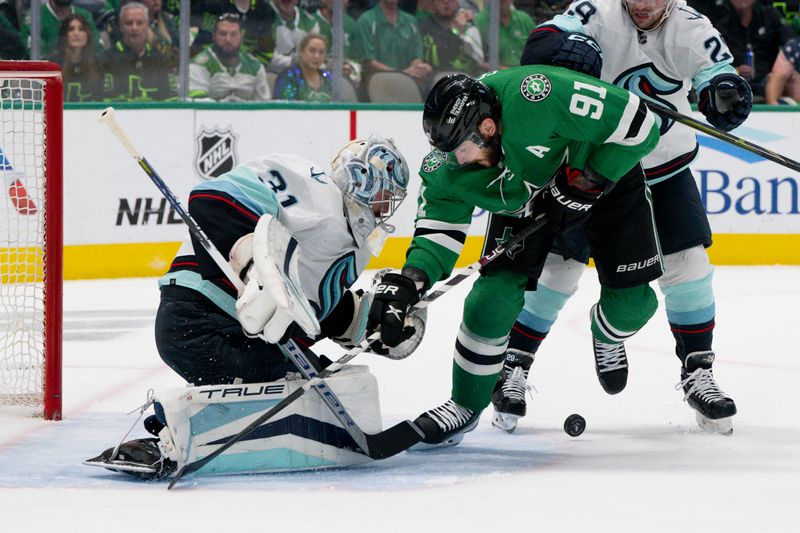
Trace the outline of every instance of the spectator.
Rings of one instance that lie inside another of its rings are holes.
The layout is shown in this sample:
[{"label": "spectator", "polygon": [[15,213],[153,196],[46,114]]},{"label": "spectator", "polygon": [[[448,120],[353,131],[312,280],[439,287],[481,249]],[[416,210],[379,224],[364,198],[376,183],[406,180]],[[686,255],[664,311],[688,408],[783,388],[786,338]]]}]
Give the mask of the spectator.
[{"label": "spectator", "polygon": [[149,31],[148,42],[166,54],[177,53],[177,49],[179,42],[179,36],[177,18],[171,14],[162,10],[162,0],[142,0],[142,3],[148,8],[150,32]]},{"label": "spectator", "polygon": [[794,38],[785,43],[779,52],[768,78],[765,91],[766,103],[773,105],[784,103],[790,103],[795,104],[800,101],[800,38]]},{"label": "spectator", "polygon": [[255,57],[241,49],[242,37],[241,21],[237,14],[225,13],[217,20],[212,35],[212,45],[193,58],[190,65],[189,96],[193,98],[209,98],[219,101],[229,102],[254,101],[265,101],[270,99],[270,92],[264,67]]},{"label": "spectator", "polygon": [[76,102],[94,101],[102,97],[102,89],[101,78],[94,59],[94,52],[90,43],[91,33],[89,22],[81,15],[76,13],[67,16],[62,22],[58,36],[56,51],[52,59],[62,66],[62,76],[65,101]]},{"label": "spectator", "polygon": [[297,57],[297,64],[282,72],[278,77],[275,84],[275,99],[323,102],[331,101],[332,89],[332,77],[330,71],[322,68],[326,58],[326,41],[320,34],[308,33],[300,42]]},{"label": "spectator", "polygon": [[192,43],[190,53],[194,56],[212,43],[212,35],[215,23],[222,14],[229,13],[236,14],[240,17],[243,36],[242,49],[255,57],[262,63],[266,65],[271,60],[275,45],[275,33],[276,12],[266,0],[200,0],[192,3],[192,25],[199,27],[198,35]]},{"label": "spectator", "polygon": [[[528,36],[535,25],[533,19],[526,13],[516,9],[513,5],[513,0],[500,0],[499,55],[499,68],[506,68],[520,65],[521,54]],[[475,24],[479,29],[487,61],[488,59],[489,15],[488,5],[475,17]]]},{"label": "spectator", "polygon": [[398,9],[398,0],[379,0],[378,4],[363,13],[357,21],[364,52],[364,65],[369,73],[400,70],[413,78],[420,84],[426,80],[433,68],[422,60],[423,54],[420,32],[414,17]]},{"label": "spectator", "polygon": [[[81,14],[88,23],[91,34],[91,41],[94,51],[99,52],[102,48],[98,31],[89,12],[79,7],[74,7],[72,0],[43,0],[40,12],[40,57],[48,57],[54,54],[62,21],[70,14]],[[32,46],[30,31],[30,19],[31,15],[29,10],[25,17],[25,21],[21,33],[22,40],[30,51]]]},{"label": "spectator", "polygon": [[[342,67],[343,75],[357,85],[360,80],[360,62],[363,56],[359,33],[356,21],[345,11],[343,15],[343,25],[344,41],[343,46],[344,62]],[[329,59],[331,54],[332,42],[332,21],[334,0],[322,0],[322,6],[317,13],[313,14],[319,28],[319,32],[331,46],[329,48]],[[343,0],[341,9],[346,10],[350,0]]]},{"label": "spectator", "polygon": [[101,55],[99,62],[103,76],[104,96],[105,100],[128,101],[149,101],[173,99],[177,96],[175,71],[177,66],[174,59],[160,52],[148,43],[149,20],[146,5],[134,1],[121,6],[119,18],[120,22],[121,40],[114,43],[112,47]]},{"label": "spectator", "polygon": [[[780,15],[773,6],[766,6],[755,0],[730,0],[728,6],[721,6],[713,4],[711,11],[718,19],[710,18],[725,40],[733,56],[733,64],[740,75],[749,81],[755,95],[764,97],[766,78],[771,69],[780,48],[784,44],[793,36],[791,29],[781,24]],[[745,63],[745,52],[748,45],[752,47],[754,58],[754,69]],[[710,9],[707,1],[706,6],[699,9]]]},{"label": "spectator", "polygon": [[423,46],[423,60],[430,65],[436,72],[457,71],[474,75],[481,71],[487,70],[489,65],[485,64],[480,34],[477,28],[469,22],[471,18],[468,12],[459,8],[458,0],[434,0],[432,16],[423,19],[419,24]]},{"label": "spectator", "polygon": [[269,71],[279,73],[289,68],[302,40],[307,33],[319,33],[319,26],[316,20],[308,13],[297,6],[299,0],[273,0],[269,3],[276,12],[275,38],[275,48],[271,59],[267,67]]},{"label": "spectator", "polygon": [[4,13],[0,12],[0,59],[11,60],[19,60],[27,58],[27,52],[17,31],[12,22],[6,17]]}]

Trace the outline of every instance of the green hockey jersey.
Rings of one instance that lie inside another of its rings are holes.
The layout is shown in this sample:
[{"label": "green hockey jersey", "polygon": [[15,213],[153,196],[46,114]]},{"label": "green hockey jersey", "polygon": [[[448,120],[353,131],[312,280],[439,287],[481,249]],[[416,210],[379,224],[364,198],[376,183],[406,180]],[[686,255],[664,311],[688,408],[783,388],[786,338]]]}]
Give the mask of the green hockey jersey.
[{"label": "green hockey jersey", "polygon": [[434,150],[423,161],[420,171],[422,180],[414,234],[405,265],[423,269],[432,283],[449,276],[462,249],[475,206],[493,213],[521,215],[535,192],[550,180],[564,163],[575,169],[590,168],[611,181],[617,181],[655,147],[659,139],[657,120],[636,95],[597,79],[561,68],[533,64],[489,73],[479,79],[496,92],[502,107],[500,126],[503,158],[496,168],[485,168],[478,165],[454,165],[454,157]]}]

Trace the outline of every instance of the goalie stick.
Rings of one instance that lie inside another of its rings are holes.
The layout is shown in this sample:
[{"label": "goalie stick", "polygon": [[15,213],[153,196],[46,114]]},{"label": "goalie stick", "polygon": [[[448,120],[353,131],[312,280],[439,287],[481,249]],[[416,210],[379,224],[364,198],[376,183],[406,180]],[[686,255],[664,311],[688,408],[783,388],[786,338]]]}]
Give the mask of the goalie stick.
[{"label": "goalie stick", "polygon": [[[246,427],[208,455],[184,466],[170,483],[169,489],[183,476],[195,472],[242,439],[299,398],[312,387],[320,383],[324,383],[323,379],[339,370],[354,357],[368,348],[371,343],[379,339],[380,333],[376,332],[349,351],[343,356],[271,408],[261,415]],[[516,234],[484,256],[447,280],[441,287],[428,293],[416,304],[411,308],[413,312],[424,308],[470,276],[475,272],[521,242],[530,235],[544,226],[546,222],[542,214]],[[368,435],[367,439],[372,441],[371,447],[377,450],[388,449],[392,439],[411,439],[413,435],[406,435],[407,427],[399,424],[376,435]]]},{"label": "goalie stick", "polygon": [[717,129],[709,125],[668,108],[652,102],[644,100],[646,105],[654,112],[665,115],[680,123],[706,134],[758,155],[764,158],[796,171],[800,172],[800,162],[791,159],[731,134]]},{"label": "goalie stick", "polygon": [[[423,437],[421,431],[410,421],[406,420],[393,427],[376,434],[366,434],[356,424],[333,392],[323,381],[319,381],[308,387],[314,387],[321,398],[364,454],[373,459],[383,459],[401,452],[420,441]],[[108,126],[121,143],[153,182],[182,219],[193,234],[237,290],[241,290],[243,283],[234,272],[231,266],[212,243],[155,170],[138,150],[113,117],[114,109],[110,106],[102,112],[98,120]],[[315,377],[317,373],[308,358],[293,340],[278,345],[282,352],[297,366],[299,371],[308,379]],[[191,463],[180,469],[168,487],[172,488],[181,477],[192,470],[187,469]]]}]

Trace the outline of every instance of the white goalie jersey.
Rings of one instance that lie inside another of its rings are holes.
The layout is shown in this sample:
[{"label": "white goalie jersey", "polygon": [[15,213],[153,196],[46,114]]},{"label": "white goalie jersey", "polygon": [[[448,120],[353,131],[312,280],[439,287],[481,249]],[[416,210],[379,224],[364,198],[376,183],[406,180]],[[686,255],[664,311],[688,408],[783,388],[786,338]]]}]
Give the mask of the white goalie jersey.
[{"label": "white goalie jersey", "polygon": [[[242,236],[252,232],[261,216],[268,214],[278,219],[300,245],[299,278],[306,297],[316,309],[318,319],[324,319],[336,305],[345,291],[365,268],[372,254],[368,245],[357,246],[344,213],[344,203],[341,191],[326,173],[314,163],[297,156],[286,154],[268,154],[244,163],[218,178],[201,183],[192,189],[189,199],[189,211],[226,257],[233,244]],[[160,285],[175,284],[197,290],[235,318],[235,293],[213,279],[214,273],[203,269],[205,255],[200,247],[187,242],[178,253],[169,271],[160,281]]]},{"label": "white goalie jersey", "polygon": [[[603,52],[602,79],[624,88],[641,97],[684,114],[691,114],[688,96],[691,89],[702,90],[714,76],[723,73],[737,73],[732,65],[732,56],[721,36],[708,19],[690,7],[682,0],[678,0],[673,11],[657,29],[650,31],[639,31],[631,21],[621,0],[575,0],[564,14],[558,15],[548,22],[568,31],[588,34],[599,43]],[[656,148],[642,161],[649,183],[653,184],[668,178],[686,167],[696,155],[697,145],[695,132],[664,117],[660,128],[661,140]]]},{"label": "white goalie jersey", "polygon": [[372,254],[367,246],[358,247],[350,231],[347,220],[343,213],[343,199],[340,191],[327,174],[318,169],[314,164],[297,156],[282,154],[272,154],[248,162],[241,166],[253,171],[262,182],[274,190],[278,174],[282,179],[283,185],[276,191],[279,207],[275,216],[301,245],[302,251],[299,266],[300,281],[308,299],[320,311],[319,316],[324,317],[334,307],[345,288],[351,285],[365,268]]}]

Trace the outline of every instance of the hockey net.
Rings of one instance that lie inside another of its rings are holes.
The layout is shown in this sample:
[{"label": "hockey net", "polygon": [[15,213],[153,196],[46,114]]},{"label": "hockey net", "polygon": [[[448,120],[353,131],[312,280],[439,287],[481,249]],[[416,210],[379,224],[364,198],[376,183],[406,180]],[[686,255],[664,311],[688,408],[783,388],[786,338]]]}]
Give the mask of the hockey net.
[{"label": "hockey net", "polygon": [[62,258],[62,87],[59,66],[53,63],[28,61],[0,61],[0,202],[0,405],[41,405],[44,419],[61,419],[61,334]]}]

